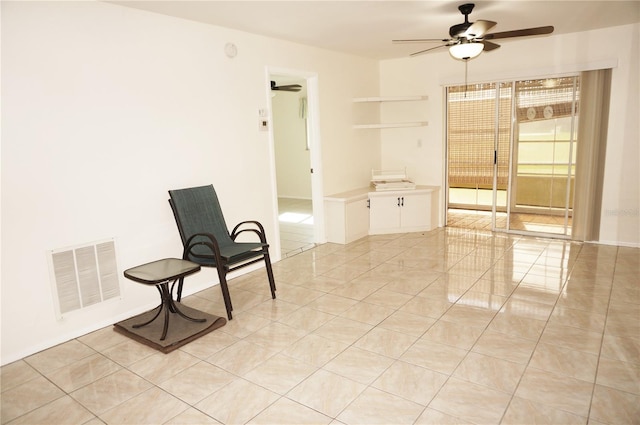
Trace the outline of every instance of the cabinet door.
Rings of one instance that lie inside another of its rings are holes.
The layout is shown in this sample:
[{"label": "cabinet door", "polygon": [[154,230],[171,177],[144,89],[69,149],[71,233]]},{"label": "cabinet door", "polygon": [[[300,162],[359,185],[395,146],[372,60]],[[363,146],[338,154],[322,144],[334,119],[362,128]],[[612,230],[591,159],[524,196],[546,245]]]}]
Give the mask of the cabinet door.
[{"label": "cabinet door", "polygon": [[370,198],[370,227],[372,231],[376,231],[380,230],[398,228],[400,227],[400,215],[399,196],[395,195],[391,195],[387,196],[375,196]]},{"label": "cabinet door", "polygon": [[401,196],[401,227],[405,228],[430,227],[430,215],[431,211],[430,202],[430,194],[421,193],[423,194],[405,194]]},{"label": "cabinet door", "polygon": [[368,199],[357,200],[346,204],[346,210],[345,214],[346,224],[345,223],[346,231],[345,243],[349,243],[360,238],[368,235],[369,229],[369,222],[370,218],[369,216]]}]

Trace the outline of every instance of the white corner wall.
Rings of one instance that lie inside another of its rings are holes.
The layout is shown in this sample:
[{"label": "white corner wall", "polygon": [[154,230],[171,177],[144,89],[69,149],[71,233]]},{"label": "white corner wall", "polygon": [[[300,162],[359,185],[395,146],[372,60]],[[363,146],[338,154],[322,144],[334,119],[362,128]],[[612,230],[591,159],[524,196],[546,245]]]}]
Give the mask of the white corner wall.
[{"label": "white corner wall", "polygon": [[[156,305],[157,292],[122,278],[123,299],[106,303],[55,320],[46,251],[112,237],[116,239],[119,271],[158,258],[181,255],[181,245],[167,200],[169,189],[214,183],[228,223],[254,218],[264,223],[270,240],[275,238],[273,155],[267,132],[257,131],[258,109],[267,108],[269,92],[266,69],[274,67],[317,73],[320,95],[320,129],[326,194],[347,190],[367,183],[369,169],[380,161],[379,145],[373,145],[352,130],[351,98],[378,90],[378,65],[374,61],[100,2],[1,2],[2,26],[1,265],[1,362],[5,364],[61,342],[111,324]],[[215,271],[207,269],[187,279],[187,292],[216,283]],[[224,55],[224,44],[234,42],[238,48],[238,56],[231,60]]]},{"label": "white corner wall", "polygon": [[[613,70],[610,114],[606,158],[600,243],[640,246],[640,133],[639,80],[640,24],[634,24],[585,32],[500,42],[501,49],[483,54],[468,63],[469,83],[527,78],[540,78],[606,65],[617,64]],[[445,116],[444,85],[464,83],[464,62],[453,60],[444,48],[442,52],[422,55],[417,57],[382,61],[380,65],[381,96],[429,94],[429,101],[415,104],[430,122],[428,127],[393,130],[385,130],[381,137],[381,156],[385,169],[406,165],[411,176],[420,184],[445,186],[444,176]],[[391,105],[383,111],[383,120],[393,120],[398,111]]]}]

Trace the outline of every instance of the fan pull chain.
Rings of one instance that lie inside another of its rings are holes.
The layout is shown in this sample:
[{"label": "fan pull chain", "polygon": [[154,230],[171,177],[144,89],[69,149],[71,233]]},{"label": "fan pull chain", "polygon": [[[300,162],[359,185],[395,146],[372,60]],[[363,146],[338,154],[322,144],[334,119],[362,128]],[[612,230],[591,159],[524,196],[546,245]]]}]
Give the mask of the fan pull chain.
[{"label": "fan pull chain", "polygon": [[468,87],[467,78],[468,72],[467,74],[468,62],[469,58],[465,58],[467,59],[464,59],[465,67],[465,94],[464,96],[466,99],[467,95],[467,91]]}]

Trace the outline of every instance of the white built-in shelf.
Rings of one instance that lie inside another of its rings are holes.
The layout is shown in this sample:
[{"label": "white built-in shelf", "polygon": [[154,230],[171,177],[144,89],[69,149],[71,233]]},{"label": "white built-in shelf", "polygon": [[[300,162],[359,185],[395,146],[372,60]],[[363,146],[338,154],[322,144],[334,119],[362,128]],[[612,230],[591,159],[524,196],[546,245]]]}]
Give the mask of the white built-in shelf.
[{"label": "white built-in shelf", "polygon": [[366,102],[383,102],[406,101],[415,101],[428,100],[428,96],[424,95],[420,95],[418,96],[394,96],[372,97],[354,98],[353,102],[359,103]]},{"label": "white built-in shelf", "polygon": [[[415,96],[392,96],[370,97],[354,98],[353,103],[378,102],[393,102],[416,101],[423,101],[428,100],[428,95],[417,95]],[[427,126],[429,122],[423,121],[418,122],[388,123],[360,124],[354,125],[353,128],[358,129],[375,129],[396,128],[419,127]]]}]

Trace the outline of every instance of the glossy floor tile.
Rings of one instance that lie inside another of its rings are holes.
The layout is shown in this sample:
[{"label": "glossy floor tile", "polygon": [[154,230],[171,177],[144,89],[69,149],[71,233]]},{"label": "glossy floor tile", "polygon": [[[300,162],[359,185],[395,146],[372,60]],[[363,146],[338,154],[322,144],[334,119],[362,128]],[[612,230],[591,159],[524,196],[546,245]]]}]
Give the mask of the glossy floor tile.
[{"label": "glossy floor tile", "polygon": [[[278,288],[276,301],[271,299],[264,269],[230,280],[235,318],[223,327],[165,355],[129,339],[107,327],[1,367],[1,424],[345,424],[635,424],[640,416],[640,249],[490,233],[485,230],[446,228],[423,233],[371,236],[347,245],[326,244],[304,250],[273,265]],[[212,312],[224,311],[219,289],[215,286],[183,299],[184,304]]]}]

